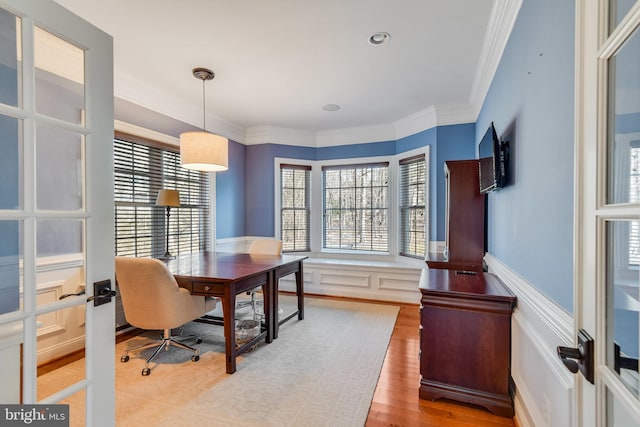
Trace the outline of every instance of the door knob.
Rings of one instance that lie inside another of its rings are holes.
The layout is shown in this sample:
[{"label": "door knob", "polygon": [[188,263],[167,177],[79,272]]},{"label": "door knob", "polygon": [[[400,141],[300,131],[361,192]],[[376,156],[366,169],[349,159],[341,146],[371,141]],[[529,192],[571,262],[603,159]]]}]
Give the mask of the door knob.
[{"label": "door knob", "polygon": [[593,340],[586,331],[580,329],[578,336],[578,347],[574,348],[559,346],[557,348],[557,353],[563,363],[571,373],[581,372],[590,383],[594,384],[594,371],[593,348]]},{"label": "door knob", "polygon": [[118,294],[111,289],[111,280],[104,280],[102,281],[94,283],[94,295],[88,298],[87,297],[87,302],[93,301],[94,306],[99,306],[111,302],[113,296],[114,297]]},{"label": "door knob", "polygon": [[573,348],[558,346],[557,351],[558,355],[563,363],[567,368],[567,369],[573,373],[577,373],[579,369],[579,363],[575,360],[584,360],[579,348]]}]

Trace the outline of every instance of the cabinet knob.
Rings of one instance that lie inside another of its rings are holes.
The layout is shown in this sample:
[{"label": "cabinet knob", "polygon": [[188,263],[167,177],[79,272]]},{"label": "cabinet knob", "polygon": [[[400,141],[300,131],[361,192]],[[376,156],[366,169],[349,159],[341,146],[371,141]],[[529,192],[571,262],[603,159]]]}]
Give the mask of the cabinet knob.
[{"label": "cabinet knob", "polygon": [[205,291],[209,291],[210,289],[210,287],[209,286],[205,286],[204,289]]}]

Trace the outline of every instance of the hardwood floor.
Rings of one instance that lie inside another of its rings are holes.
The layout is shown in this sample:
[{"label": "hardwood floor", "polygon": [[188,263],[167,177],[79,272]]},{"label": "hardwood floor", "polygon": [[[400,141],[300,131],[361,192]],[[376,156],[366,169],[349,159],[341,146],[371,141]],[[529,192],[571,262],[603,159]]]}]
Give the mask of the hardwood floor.
[{"label": "hardwood floor", "polygon": [[[419,309],[417,305],[390,303],[401,307],[383,365],[365,426],[370,427],[386,426],[391,427],[413,427],[417,426],[432,427],[518,427],[514,420],[496,416],[483,409],[458,403],[442,401],[432,402],[418,399],[419,375]],[[82,350],[55,362],[37,368],[40,375],[84,357]],[[130,338],[135,332],[118,336],[117,342]],[[314,297],[329,298],[333,298],[314,295]]]},{"label": "hardwood floor", "polygon": [[457,403],[441,401],[432,402],[419,399],[418,394],[420,376],[419,369],[419,306],[394,303],[401,307],[378,382],[366,423],[367,427],[392,426],[436,426],[441,427],[468,426],[501,426],[516,426],[514,420],[496,416],[485,410]]}]

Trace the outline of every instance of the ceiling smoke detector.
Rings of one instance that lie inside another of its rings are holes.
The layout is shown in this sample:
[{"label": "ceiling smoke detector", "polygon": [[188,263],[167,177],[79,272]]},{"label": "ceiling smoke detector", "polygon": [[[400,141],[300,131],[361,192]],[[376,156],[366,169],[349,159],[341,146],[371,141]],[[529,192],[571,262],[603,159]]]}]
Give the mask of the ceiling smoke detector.
[{"label": "ceiling smoke detector", "polygon": [[386,32],[379,32],[372,34],[369,38],[368,42],[372,45],[380,45],[384,44],[388,42],[390,38],[390,34]]}]

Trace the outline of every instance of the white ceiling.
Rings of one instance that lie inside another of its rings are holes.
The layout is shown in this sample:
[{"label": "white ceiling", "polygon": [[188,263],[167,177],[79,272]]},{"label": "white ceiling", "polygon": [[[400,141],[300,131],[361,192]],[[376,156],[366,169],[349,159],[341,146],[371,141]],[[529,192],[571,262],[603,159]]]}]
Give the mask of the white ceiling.
[{"label": "white ceiling", "polygon": [[[318,135],[351,135],[350,139],[381,140],[414,132],[426,124],[411,124],[412,117],[432,121],[432,125],[474,121],[514,19],[513,0],[233,0],[55,0],[60,4],[114,37],[115,95],[134,115],[138,106],[197,127],[203,127],[202,82],[191,75],[193,67],[207,67],[216,73],[215,79],[206,83],[206,129],[242,142],[284,142],[288,139],[307,139],[318,141]],[[368,43],[369,36],[380,30],[392,36],[386,45],[373,46]],[[328,103],[341,105],[338,111],[326,112],[321,107]],[[180,133],[179,126],[164,132]]]}]

